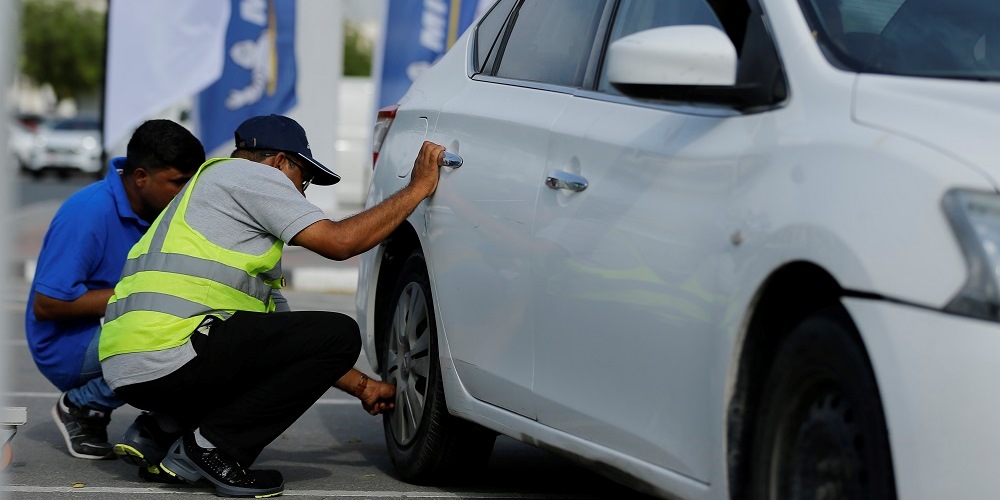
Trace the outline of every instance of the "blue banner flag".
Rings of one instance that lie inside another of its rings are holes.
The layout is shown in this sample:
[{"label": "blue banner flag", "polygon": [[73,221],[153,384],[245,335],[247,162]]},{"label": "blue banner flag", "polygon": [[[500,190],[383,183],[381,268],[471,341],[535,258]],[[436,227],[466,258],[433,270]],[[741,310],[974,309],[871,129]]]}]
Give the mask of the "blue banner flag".
[{"label": "blue banner flag", "polygon": [[253,116],[273,113],[282,114],[294,107],[297,101],[296,93],[295,28],[296,0],[231,0],[232,9],[225,40],[225,59],[221,77],[198,95],[199,136],[208,152],[233,140],[234,129],[244,120]]},{"label": "blue banner flag", "polygon": [[416,78],[443,55],[475,20],[485,6],[493,2],[486,0],[390,0],[388,5],[378,102],[380,108],[396,103],[405,93]]}]

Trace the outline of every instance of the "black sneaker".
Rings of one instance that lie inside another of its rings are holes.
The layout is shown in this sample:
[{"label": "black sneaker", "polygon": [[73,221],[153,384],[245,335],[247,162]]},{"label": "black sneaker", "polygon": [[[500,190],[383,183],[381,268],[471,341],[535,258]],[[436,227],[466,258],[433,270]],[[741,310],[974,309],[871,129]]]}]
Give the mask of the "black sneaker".
[{"label": "black sneaker", "polygon": [[118,443],[114,445],[114,452],[123,462],[140,467],[140,474],[144,479],[151,480],[149,476],[154,477],[160,473],[159,464],[166,455],[168,447],[179,438],[180,433],[168,433],[162,430],[154,417],[147,412],[142,412],[126,430]]},{"label": "black sneaker", "polygon": [[91,459],[103,459],[114,458],[112,447],[107,438],[107,427],[110,421],[110,412],[74,406],[63,393],[53,408],[52,413],[53,418],[65,440],[70,454],[76,458]]},{"label": "black sneaker", "polygon": [[280,472],[275,470],[252,470],[243,468],[236,460],[217,448],[207,449],[197,445],[192,432],[187,432],[170,447],[166,456],[159,466],[162,471],[191,483],[204,479],[213,484],[221,496],[263,498],[277,496],[283,494],[283,478]]}]

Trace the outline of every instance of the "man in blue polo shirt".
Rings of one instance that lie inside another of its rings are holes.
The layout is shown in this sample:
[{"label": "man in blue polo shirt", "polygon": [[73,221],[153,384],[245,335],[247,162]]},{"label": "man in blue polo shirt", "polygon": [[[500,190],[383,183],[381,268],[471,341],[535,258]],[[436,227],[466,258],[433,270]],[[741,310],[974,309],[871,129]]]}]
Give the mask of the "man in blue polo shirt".
[{"label": "man in blue polo shirt", "polygon": [[54,216],[43,241],[26,308],[25,321],[28,344],[37,367],[62,393],[52,411],[53,417],[66,442],[71,455],[78,458],[100,459],[113,457],[106,430],[112,410],[124,404],[109,387],[103,378],[98,356],[100,322],[131,248],[205,160],[204,147],[187,129],[170,120],[149,120],[136,129],[127,146],[127,156],[112,159],[107,177],[80,190],[67,199]]}]

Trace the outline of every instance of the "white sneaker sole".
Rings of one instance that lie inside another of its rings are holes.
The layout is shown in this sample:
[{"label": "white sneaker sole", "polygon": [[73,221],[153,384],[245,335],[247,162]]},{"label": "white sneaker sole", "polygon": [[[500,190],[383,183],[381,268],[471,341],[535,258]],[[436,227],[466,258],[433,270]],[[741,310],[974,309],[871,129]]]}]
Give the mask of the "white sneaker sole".
[{"label": "white sneaker sole", "polygon": [[71,456],[82,459],[95,460],[104,460],[116,457],[115,456],[112,450],[106,455],[102,456],[96,455],[89,455],[77,453],[73,448],[70,436],[65,426],[62,422],[59,416],[58,411],[56,406],[52,406],[51,414],[57,427],[62,435],[67,446],[67,449]]}]

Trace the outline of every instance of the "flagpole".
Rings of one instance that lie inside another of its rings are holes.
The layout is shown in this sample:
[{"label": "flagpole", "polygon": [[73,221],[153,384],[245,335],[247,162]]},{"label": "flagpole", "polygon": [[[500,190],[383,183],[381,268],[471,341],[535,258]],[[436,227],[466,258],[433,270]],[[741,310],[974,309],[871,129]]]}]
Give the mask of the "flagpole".
[{"label": "flagpole", "polygon": [[112,8],[113,0],[108,0],[105,12],[104,27],[104,35],[102,59],[102,64],[99,111],[99,125],[101,132],[100,151],[101,171],[108,166],[109,159],[104,137],[106,132],[105,127],[105,118],[107,102],[108,59],[108,53],[110,29],[110,12]]}]

